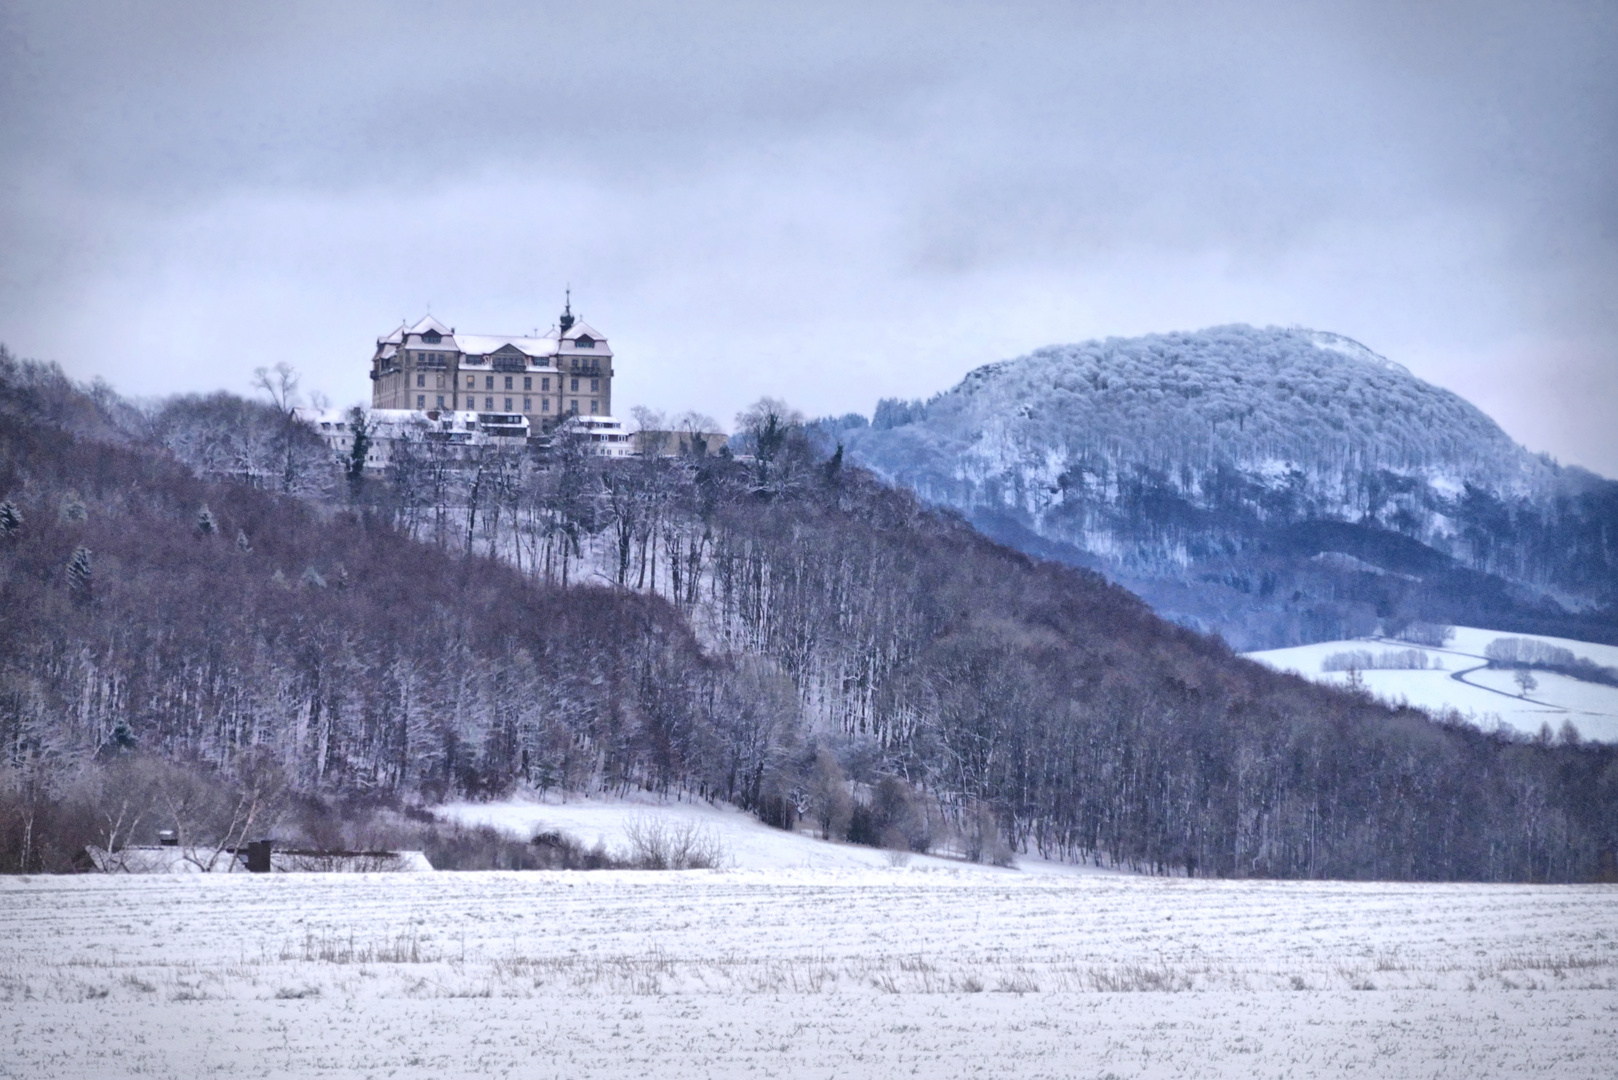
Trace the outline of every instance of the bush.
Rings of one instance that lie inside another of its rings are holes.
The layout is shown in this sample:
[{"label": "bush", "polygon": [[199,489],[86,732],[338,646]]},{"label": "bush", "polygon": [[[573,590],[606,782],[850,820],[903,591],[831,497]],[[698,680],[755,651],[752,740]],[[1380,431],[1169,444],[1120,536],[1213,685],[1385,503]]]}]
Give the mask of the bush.
[{"label": "bush", "polygon": [[1013,865],[1013,852],[1002,836],[998,822],[991,807],[984,803],[977,803],[967,811],[962,829],[963,853],[968,860],[974,862],[986,862],[996,866],[1008,867]]},{"label": "bush", "polygon": [[630,845],[628,864],[634,868],[653,870],[718,869],[728,862],[728,856],[718,837],[709,829],[691,822],[677,823],[644,814],[629,821],[626,830]]},{"label": "bush", "polygon": [[1434,648],[1442,648],[1454,639],[1455,631],[1453,626],[1424,622],[1414,622],[1394,635],[1398,640]]},{"label": "bush", "polygon": [[871,846],[925,853],[935,844],[936,823],[924,796],[901,779],[889,776],[882,779],[873,790],[869,802],[856,802],[850,812],[847,836],[850,841]]}]

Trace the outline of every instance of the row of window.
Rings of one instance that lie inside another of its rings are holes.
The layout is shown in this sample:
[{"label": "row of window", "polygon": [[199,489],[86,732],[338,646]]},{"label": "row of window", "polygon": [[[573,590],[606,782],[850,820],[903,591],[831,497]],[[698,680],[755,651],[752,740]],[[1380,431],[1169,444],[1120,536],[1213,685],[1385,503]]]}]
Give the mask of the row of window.
[{"label": "row of window", "polygon": [[[599,393],[601,380],[597,377],[589,380],[589,393]],[[580,392],[582,379],[576,377],[570,379],[570,389],[574,392]],[[533,391],[533,377],[522,377],[522,390]],[[540,382],[540,392],[550,392],[550,377],[541,377]],[[485,376],[485,390],[495,390],[496,376]],[[424,374],[418,373],[416,377],[416,388],[426,388],[426,379]],[[515,389],[513,376],[504,376],[504,389],[509,390]],[[467,376],[467,389],[473,389],[476,385],[476,376]]]},{"label": "row of window", "polygon": [[[450,361],[452,354],[439,352],[415,352],[416,363],[437,366],[443,366]],[[601,359],[596,357],[572,357],[571,362],[572,370],[599,370],[601,365]],[[580,346],[586,348],[594,348],[594,342],[586,344],[586,339],[579,342]]]},{"label": "row of window", "polygon": [[[452,394],[450,404],[446,407],[446,395],[436,395],[436,409],[455,408],[477,409],[477,399],[472,395],[467,395],[462,407]],[[416,398],[416,406],[419,410],[427,408],[427,394],[418,394]],[[592,399],[589,403],[589,414],[594,415],[600,414],[599,399]],[[489,396],[484,398],[484,411],[494,411],[496,398]],[[524,397],[522,401],[522,411],[529,414],[533,411],[532,398]],[[580,412],[580,399],[570,399],[568,411],[576,414]],[[514,411],[514,397],[504,397],[503,406],[506,412]],[[551,410],[551,400],[542,398],[540,411],[548,414]]]}]

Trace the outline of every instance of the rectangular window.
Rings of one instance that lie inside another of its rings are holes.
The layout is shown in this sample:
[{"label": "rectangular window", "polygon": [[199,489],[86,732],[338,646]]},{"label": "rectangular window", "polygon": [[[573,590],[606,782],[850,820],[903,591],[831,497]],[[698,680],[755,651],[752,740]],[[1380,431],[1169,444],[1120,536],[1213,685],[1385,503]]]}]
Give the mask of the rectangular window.
[{"label": "rectangular window", "polygon": [[437,395],[437,407],[441,409],[445,407],[445,400],[444,395]]},{"label": "rectangular window", "polygon": [[600,388],[600,382],[599,378],[593,378],[591,381],[591,392],[599,392]]},{"label": "rectangular window", "polygon": [[494,389],[494,377],[490,375],[485,377],[485,389],[490,390]]},{"label": "rectangular window", "polygon": [[468,375],[467,380],[467,388],[470,389],[475,387],[475,379],[472,375]]},{"label": "rectangular window", "polygon": [[579,411],[579,403],[577,399],[571,399],[570,404],[570,412],[576,415]]},{"label": "rectangular window", "polygon": [[493,397],[485,397],[485,411],[493,411]]},{"label": "rectangular window", "polygon": [[541,379],[541,388],[542,392],[548,392],[550,389],[550,379],[547,377]]},{"label": "rectangular window", "polygon": [[417,395],[417,408],[425,408],[425,395]]},{"label": "rectangular window", "polygon": [[550,400],[547,398],[542,400],[542,412],[550,413],[551,404]]},{"label": "rectangular window", "polygon": [[532,377],[524,377],[523,382],[523,387],[524,391],[530,391],[532,388]]},{"label": "rectangular window", "polygon": [[504,400],[504,410],[509,413],[513,407],[513,399],[507,396]]},{"label": "rectangular window", "polygon": [[575,377],[571,379],[571,385],[570,389],[576,393],[579,389],[579,379]]},{"label": "rectangular window", "polygon": [[593,415],[599,413],[599,404],[598,400],[592,399],[591,403],[590,412]]},{"label": "rectangular window", "polygon": [[526,413],[532,411],[531,397],[523,397],[523,411]]},{"label": "rectangular window", "polygon": [[509,390],[513,389],[513,376],[506,376],[504,380],[504,389]]},{"label": "rectangular window", "polygon": [[416,377],[416,383],[417,387],[424,387],[425,383],[425,375],[419,372]]}]

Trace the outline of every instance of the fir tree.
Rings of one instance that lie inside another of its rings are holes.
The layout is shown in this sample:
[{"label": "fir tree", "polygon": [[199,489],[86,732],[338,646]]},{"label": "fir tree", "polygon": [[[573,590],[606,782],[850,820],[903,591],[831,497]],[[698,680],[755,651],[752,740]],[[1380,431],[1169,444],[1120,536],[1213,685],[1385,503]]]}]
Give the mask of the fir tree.
[{"label": "fir tree", "polygon": [[252,552],[252,544],[244,530],[238,530],[238,535],[236,541],[236,545],[241,552],[245,554]]},{"label": "fir tree", "polygon": [[107,740],[97,751],[97,757],[103,761],[113,759],[134,752],[138,749],[138,741],[128,723],[120,720],[115,725]]},{"label": "fir tree", "polygon": [[22,514],[12,501],[0,502],[0,535],[9,538],[15,536],[20,529],[23,521]]},{"label": "fir tree", "polygon": [[349,424],[353,434],[353,438],[349,458],[345,469],[351,497],[357,500],[363,488],[364,472],[371,443],[369,423],[363,408],[356,406],[349,411]]},{"label": "fir tree", "polygon": [[210,536],[216,533],[218,529],[217,521],[207,505],[203,505],[197,514],[195,525],[198,535],[203,537]]},{"label": "fir tree", "polygon": [[77,602],[88,605],[92,597],[93,581],[93,571],[90,549],[81,546],[74,551],[67,565],[67,578],[69,590]]}]

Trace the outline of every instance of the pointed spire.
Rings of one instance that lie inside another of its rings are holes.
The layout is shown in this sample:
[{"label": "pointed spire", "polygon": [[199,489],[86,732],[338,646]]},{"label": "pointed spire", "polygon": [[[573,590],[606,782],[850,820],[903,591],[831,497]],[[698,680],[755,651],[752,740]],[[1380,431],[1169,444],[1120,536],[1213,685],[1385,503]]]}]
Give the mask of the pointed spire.
[{"label": "pointed spire", "polygon": [[566,291],[566,300],[564,312],[560,319],[560,336],[565,336],[575,321],[574,317],[571,313],[571,290],[569,285]]}]

